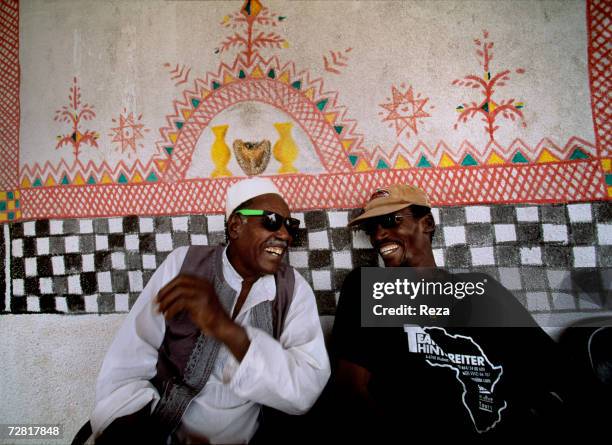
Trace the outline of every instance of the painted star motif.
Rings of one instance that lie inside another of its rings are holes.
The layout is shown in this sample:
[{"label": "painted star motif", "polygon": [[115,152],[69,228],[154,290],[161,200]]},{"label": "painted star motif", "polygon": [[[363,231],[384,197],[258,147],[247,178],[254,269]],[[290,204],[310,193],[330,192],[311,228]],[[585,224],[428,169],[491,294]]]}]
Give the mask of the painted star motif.
[{"label": "painted star motif", "polygon": [[112,119],[113,122],[119,126],[110,129],[114,132],[109,134],[112,138],[112,143],[118,143],[118,149],[120,148],[122,153],[129,149],[136,153],[137,146],[141,147],[144,145],[138,143],[139,140],[144,138],[144,133],[149,131],[140,122],[142,115],[139,115],[135,120],[133,112],[128,113],[124,108],[123,114],[120,114],[118,119]]},{"label": "painted star motif", "polygon": [[410,86],[407,91],[403,93],[392,85],[392,99],[386,98],[391,102],[379,105],[389,112],[385,118],[384,116],[383,122],[394,122],[397,136],[399,136],[408,127],[407,134],[409,134],[411,129],[414,133],[418,135],[417,120],[421,118],[430,117],[430,114],[423,110],[429,98],[421,99],[418,94],[415,99],[413,88]]}]

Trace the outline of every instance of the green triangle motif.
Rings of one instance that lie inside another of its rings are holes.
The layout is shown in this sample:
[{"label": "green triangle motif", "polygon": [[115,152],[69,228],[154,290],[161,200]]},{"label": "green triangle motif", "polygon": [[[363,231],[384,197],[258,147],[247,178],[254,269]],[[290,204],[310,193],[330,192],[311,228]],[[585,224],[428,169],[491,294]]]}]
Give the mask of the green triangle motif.
[{"label": "green triangle motif", "polygon": [[87,184],[94,185],[96,184],[96,181],[93,175],[90,175],[90,176],[87,181]]},{"label": "green triangle motif", "polygon": [[64,185],[69,185],[70,183],[69,179],[68,179],[67,175],[65,175],[62,177],[61,184]]},{"label": "green triangle motif", "polygon": [[423,154],[420,158],[418,164],[417,162],[417,167],[422,168],[429,168],[433,166],[431,164]]},{"label": "green triangle motif", "polygon": [[176,123],[175,121],[175,126],[176,124],[177,129],[181,130],[184,124],[184,122],[178,121]]},{"label": "green triangle motif", "polygon": [[197,108],[199,106],[200,102],[200,100],[193,98],[192,97],[191,102],[194,108]]},{"label": "green triangle motif", "polygon": [[377,169],[387,169],[390,167],[383,161],[385,160],[380,159],[377,164]]},{"label": "green triangle motif", "polygon": [[322,99],[322,100],[316,103],[317,108],[321,111],[323,111],[328,102],[328,99]]},{"label": "green triangle motif", "polygon": [[40,178],[36,178],[36,179],[33,184],[33,187],[40,187],[42,186],[42,182]]},{"label": "green triangle motif", "polygon": [[511,161],[513,163],[528,163],[528,161],[523,154],[519,151],[517,151],[517,152],[514,156]]},{"label": "green triangle motif", "polygon": [[157,182],[158,180],[157,175],[156,177],[155,172],[152,172],[147,176],[146,181],[151,182]]},{"label": "green triangle motif", "polygon": [[301,81],[297,80],[299,81],[296,81],[292,83],[291,82],[291,86],[295,89],[299,89],[297,90],[301,89]]},{"label": "green triangle motif", "polygon": [[334,128],[338,135],[340,135],[342,133],[343,127],[344,126],[334,126]]},{"label": "green triangle motif", "polygon": [[128,183],[128,179],[126,177],[122,172],[118,179],[118,183],[122,184],[126,184]]},{"label": "green triangle motif", "polygon": [[485,102],[481,108],[486,112],[488,113],[489,111],[489,106],[488,102]]},{"label": "green triangle motif", "polygon": [[569,159],[571,160],[588,159],[589,159],[589,155],[579,148],[576,148],[572,153]]},{"label": "green triangle motif", "polygon": [[246,77],[246,75],[244,71],[240,69],[238,77],[241,79],[247,78]]},{"label": "green triangle motif", "polygon": [[353,166],[355,166],[357,162],[358,158],[358,156],[353,155],[349,155],[349,160]]},{"label": "green triangle motif", "polygon": [[276,76],[275,73],[274,69],[270,69],[267,75],[268,75],[269,78],[274,79],[275,79]]},{"label": "green triangle motif", "polygon": [[165,150],[169,156],[171,155],[173,151],[173,147],[169,146],[171,147],[165,147]]},{"label": "green triangle motif", "polygon": [[476,160],[474,159],[472,155],[468,153],[464,158],[461,163],[462,166],[477,166],[478,164]]},{"label": "green triangle motif", "polygon": [[214,81],[213,80],[212,85],[213,90],[217,90],[216,89],[220,88],[221,85],[218,82]]}]

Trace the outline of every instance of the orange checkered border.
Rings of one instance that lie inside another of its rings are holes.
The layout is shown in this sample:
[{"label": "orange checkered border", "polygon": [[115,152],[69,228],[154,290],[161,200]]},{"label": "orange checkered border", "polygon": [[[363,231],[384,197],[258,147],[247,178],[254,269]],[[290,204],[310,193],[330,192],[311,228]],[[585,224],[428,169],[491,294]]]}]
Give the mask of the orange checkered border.
[{"label": "orange checkered border", "polygon": [[17,0],[0,0],[0,157],[2,164],[0,171],[0,190],[11,190],[18,187],[19,165],[19,144],[20,112],[19,89],[20,74],[19,55],[19,5]]},{"label": "orange checkered border", "polygon": [[[411,183],[421,187],[428,192],[434,205],[458,205],[474,203],[542,203],[566,201],[591,201],[605,199],[607,194],[602,186],[604,178],[598,159],[550,164],[515,166],[492,166],[438,169],[415,168],[403,170],[376,170],[362,173],[276,176],[270,177],[284,194],[292,210],[304,210],[326,208],[349,208],[361,206],[375,188],[397,182]],[[227,187],[240,178],[183,180],[173,183],[54,187],[24,189],[21,194],[24,219],[115,216],[134,214],[146,215],[222,213]]]},{"label": "orange checkered border", "polygon": [[612,89],[612,76],[610,48],[612,41],[612,29],[610,25],[610,17],[612,17],[612,0],[588,0],[587,9],[588,44],[588,56],[592,111],[596,143],[600,158],[612,157],[612,100],[610,96]]}]

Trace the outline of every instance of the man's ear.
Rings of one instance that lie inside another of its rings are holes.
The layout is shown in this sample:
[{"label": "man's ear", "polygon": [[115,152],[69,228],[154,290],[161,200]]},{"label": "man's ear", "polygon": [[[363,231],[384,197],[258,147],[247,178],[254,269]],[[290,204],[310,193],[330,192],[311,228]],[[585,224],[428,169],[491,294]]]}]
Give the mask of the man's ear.
[{"label": "man's ear", "polygon": [[243,224],[242,218],[237,214],[232,214],[229,219],[227,223],[228,235],[230,240],[237,239],[242,228]]},{"label": "man's ear", "polygon": [[435,231],[435,222],[432,214],[430,213],[426,215],[420,220],[420,221],[422,229],[425,233],[432,235]]}]

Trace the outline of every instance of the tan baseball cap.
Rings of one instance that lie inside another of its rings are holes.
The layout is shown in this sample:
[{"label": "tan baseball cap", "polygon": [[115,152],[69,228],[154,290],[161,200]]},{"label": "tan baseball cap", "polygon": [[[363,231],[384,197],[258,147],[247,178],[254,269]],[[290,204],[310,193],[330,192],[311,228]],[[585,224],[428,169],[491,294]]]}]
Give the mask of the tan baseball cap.
[{"label": "tan baseball cap", "polygon": [[373,194],[367,203],[362,214],[349,222],[348,226],[353,226],[366,219],[383,215],[395,212],[412,205],[418,205],[431,208],[427,194],[422,190],[414,186],[402,184],[396,184],[388,187],[377,189]]}]

